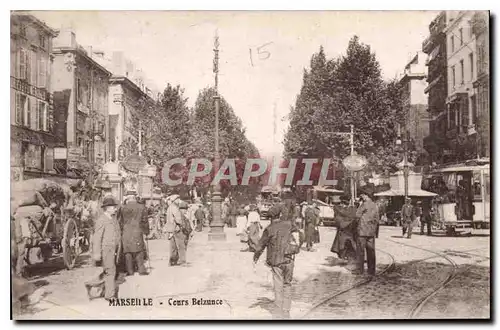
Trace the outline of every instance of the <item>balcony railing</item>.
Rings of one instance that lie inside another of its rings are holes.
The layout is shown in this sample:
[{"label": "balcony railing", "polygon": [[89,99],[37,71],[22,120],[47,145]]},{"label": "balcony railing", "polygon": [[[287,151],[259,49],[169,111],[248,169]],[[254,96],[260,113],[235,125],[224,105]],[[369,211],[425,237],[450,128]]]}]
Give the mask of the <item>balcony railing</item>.
[{"label": "balcony railing", "polygon": [[50,103],[51,99],[51,94],[47,92],[46,88],[41,88],[34,86],[30,84],[25,80],[19,79],[15,77],[11,76],[11,88],[13,88],[19,91],[33,96],[39,99],[46,101]]}]

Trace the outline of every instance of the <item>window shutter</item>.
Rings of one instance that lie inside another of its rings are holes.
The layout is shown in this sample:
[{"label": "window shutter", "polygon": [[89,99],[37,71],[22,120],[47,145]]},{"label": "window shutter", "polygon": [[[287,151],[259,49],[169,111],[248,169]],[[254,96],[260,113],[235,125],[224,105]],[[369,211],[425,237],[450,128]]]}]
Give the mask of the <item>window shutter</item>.
[{"label": "window shutter", "polygon": [[31,121],[31,102],[30,98],[26,97],[25,98],[24,106],[25,108],[25,125],[26,127],[30,127]]},{"label": "window shutter", "polygon": [[46,88],[46,76],[47,78],[46,71],[47,69],[46,64],[46,60],[43,58],[41,58],[40,61],[39,76],[38,87],[42,88]]},{"label": "window shutter", "polygon": [[26,79],[26,61],[25,52],[23,48],[20,48],[19,53],[19,73],[18,77],[21,79]]},{"label": "window shutter", "polygon": [[26,49],[25,54],[26,71],[25,78],[26,80],[31,83],[30,81],[31,79],[31,58],[30,54]]},{"label": "window shutter", "polygon": [[32,66],[30,82],[33,86],[37,86],[38,74],[39,64],[37,60],[37,52],[31,50],[31,66]]},{"label": "window shutter", "polygon": [[54,131],[53,130],[54,121],[53,114],[53,109],[51,106],[47,105],[46,109],[47,113],[47,130],[50,132]]}]

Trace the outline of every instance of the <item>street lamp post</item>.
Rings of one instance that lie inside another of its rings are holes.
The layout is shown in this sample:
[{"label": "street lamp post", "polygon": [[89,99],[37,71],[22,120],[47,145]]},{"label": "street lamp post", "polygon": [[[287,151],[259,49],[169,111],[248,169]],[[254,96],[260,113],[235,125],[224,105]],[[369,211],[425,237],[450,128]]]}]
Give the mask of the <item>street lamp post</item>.
[{"label": "street lamp post", "polygon": [[[220,183],[217,183],[214,188],[212,199],[212,221],[210,224],[210,231],[208,237],[209,241],[222,241],[226,240],[226,235],[224,231],[224,224],[221,215],[221,201],[222,203]],[[219,144],[219,109],[220,97],[218,91],[218,80],[219,48],[219,40],[217,32],[216,32],[214,44],[214,66],[213,70],[215,75],[215,94],[214,98],[215,104],[215,149],[214,170],[217,174],[220,165]]]},{"label": "street lamp post", "polygon": [[404,134],[403,139],[401,139],[401,129],[399,123],[398,126],[398,136],[396,142],[397,146],[402,144],[403,148],[403,164],[404,186],[404,192],[405,200],[408,196],[408,181],[409,173],[408,152],[408,138],[407,134]]}]

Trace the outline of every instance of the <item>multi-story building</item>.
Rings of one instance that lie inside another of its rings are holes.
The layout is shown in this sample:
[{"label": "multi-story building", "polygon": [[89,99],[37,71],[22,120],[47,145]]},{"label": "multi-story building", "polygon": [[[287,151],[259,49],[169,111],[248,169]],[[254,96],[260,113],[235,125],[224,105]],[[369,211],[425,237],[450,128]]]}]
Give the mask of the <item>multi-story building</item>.
[{"label": "multi-story building", "polygon": [[52,84],[54,93],[55,127],[56,134],[66,141],[67,151],[67,170],[80,169],[95,165],[99,166],[109,160],[108,130],[108,84],[111,73],[94,59],[95,55],[91,48],[87,50],[77,43],[75,34],[70,30],[61,30],[54,42],[53,52],[54,58],[53,68],[55,73],[52,78]]},{"label": "multi-story building", "polygon": [[408,138],[412,141],[418,156],[417,155],[416,165],[424,165],[428,163],[428,157],[423,145],[424,138],[429,135],[429,114],[427,110],[428,96],[425,92],[427,85],[426,77],[427,75],[427,69],[425,62],[427,57],[423,52],[418,52],[407,64],[403,75],[399,82],[403,92],[405,116],[405,126],[408,134]]},{"label": "multi-story building", "polygon": [[54,167],[54,149],[64,144],[55,137],[53,130],[52,109],[53,111],[51,78],[52,74],[51,67],[52,60],[51,56],[52,40],[58,33],[33,16],[22,12],[12,12],[11,17],[11,66],[10,87],[11,109],[11,180],[14,181],[56,174]]},{"label": "multi-story building", "polygon": [[472,18],[473,33],[476,39],[476,66],[477,70],[476,79],[473,84],[477,97],[476,128],[478,132],[478,156],[483,157],[490,157],[490,105],[489,54],[489,12],[476,12]]},{"label": "multi-story building", "polygon": [[446,136],[447,126],[447,120],[446,101],[448,94],[447,48],[445,29],[447,25],[447,12],[443,11],[429,24],[429,29],[430,35],[424,41],[422,45],[422,51],[428,55],[427,64],[427,81],[428,85],[424,91],[428,96],[428,110],[430,119],[429,126],[429,135],[424,138],[423,145],[429,154],[431,163],[443,163],[453,154]]},{"label": "multi-story building", "polygon": [[472,19],[474,15],[474,11],[450,11],[447,16],[448,20],[448,24],[445,30],[447,41],[448,92],[447,103],[447,130],[446,135],[449,140],[453,153],[452,161],[461,161],[477,157],[477,140],[478,136],[476,127],[477,119],[477,97],[473,85],[477,75],[476,50],[476,39],[472,27]]},{"label": "multi-story building", "polygon": [[[146,80],[141,70],[136,69],[135,64],[124,56],[123,52],[116,51],[112,53],[111,58],[105,57],[103,53],[97,60],[112,73],[109,82],[109,105],[110,139],[110,159],[115,160],[121,160],[128,154],[137,151],[138,145],[139,129],[137,117],[139,112],[144,111],[158,100],[159,96],[151,84],[147,84]],[[148,130],[145,126],[142,130]]]}]

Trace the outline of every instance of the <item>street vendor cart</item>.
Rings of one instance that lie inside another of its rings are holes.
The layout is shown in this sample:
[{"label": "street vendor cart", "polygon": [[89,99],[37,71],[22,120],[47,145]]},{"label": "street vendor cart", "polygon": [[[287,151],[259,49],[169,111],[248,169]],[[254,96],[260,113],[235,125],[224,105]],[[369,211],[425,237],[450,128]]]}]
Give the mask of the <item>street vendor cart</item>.
[{"label": "street vendor cart", "polygon": [[17,233],[27,240],[26,249],[38,247],[41,252],[43,261],[47,261],[53,254],[62,254],[65,266],[69,269],[73,268],[82,249],[88,248],[88,240],[83,239],[87,236],[84,231],[89,229],[80,220],[78,207],[74,202],[74,194],[70,186],[45,179],[37,178],[13,183],[11,189],[11,213],[19,229]]}]

